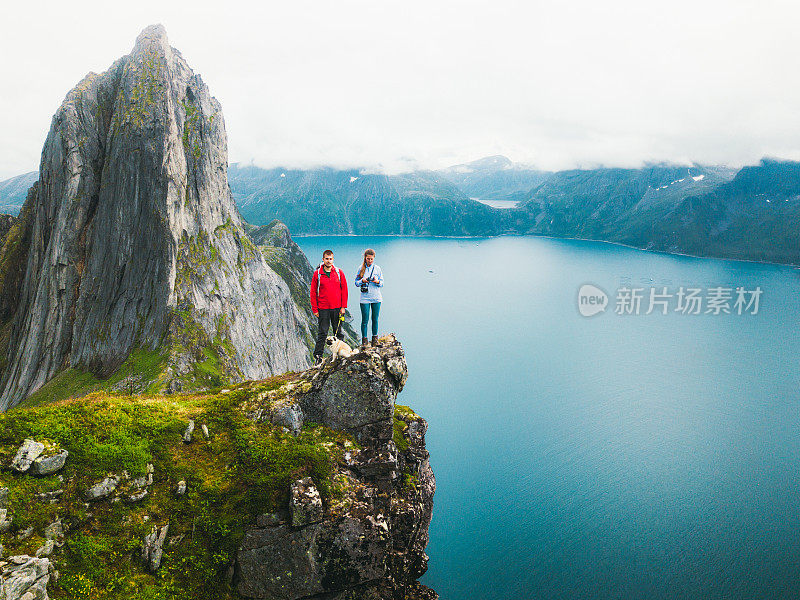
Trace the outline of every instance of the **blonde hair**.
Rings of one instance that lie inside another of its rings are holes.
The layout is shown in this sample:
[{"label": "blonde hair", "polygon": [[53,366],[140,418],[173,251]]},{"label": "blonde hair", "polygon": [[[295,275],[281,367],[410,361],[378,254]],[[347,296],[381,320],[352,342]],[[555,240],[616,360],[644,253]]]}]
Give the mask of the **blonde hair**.
[{"label": "blonde hair", "polygon": [[358,279],[362,279],[365,272],[366,266],[366,257],[370,255],[374,257],[376,252],[370,248],[369,248],[364,251],[363,260],[361,268],[359,272]]}]

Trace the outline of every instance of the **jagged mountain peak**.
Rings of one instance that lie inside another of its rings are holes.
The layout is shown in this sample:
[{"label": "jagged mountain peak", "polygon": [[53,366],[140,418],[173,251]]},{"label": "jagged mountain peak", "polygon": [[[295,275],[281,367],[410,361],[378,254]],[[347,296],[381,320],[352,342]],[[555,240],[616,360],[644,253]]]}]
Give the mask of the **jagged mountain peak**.
[{"label": "jagged mountain peak", "polygon": [[131,53],[119,59],[104,74],[89,74],[69,93],[54,116],[42,155],[39,181],[19,222],[31,244],[23,257],[24,281],[9,294],[17,296],[17,310],[0,346],[7,344],[7,363],[0,382],[0,410],[21,400],[67,368],[87,370],[102,378],[116,372],[135,350],[164,356],[164,371],[158,373],[158,387],[169,390],[184,389],[200,363],[229,379],[258,378],[308,365],[308,321],[292,300],[288,286],[266,263],[259,250],[248,239],[227,182],[227,140],[221,106],[179,53],[169,46],[164,26],[152,25],[141,32]]},{"label": "jagged mountain peak", "polygon": [[150,25],[144,28],[137,37],[135,43],[132,54],[156,46],[162,49],[164,55],[171,50],[168,41],[166,29],[161,23]]}]

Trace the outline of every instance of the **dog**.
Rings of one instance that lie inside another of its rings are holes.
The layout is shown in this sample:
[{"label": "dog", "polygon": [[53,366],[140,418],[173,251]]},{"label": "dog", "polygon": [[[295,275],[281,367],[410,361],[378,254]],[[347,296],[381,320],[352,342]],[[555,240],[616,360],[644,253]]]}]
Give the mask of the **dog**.
[{"label": "dog", "polygon": [[328,336],[326,339],[326,344],[330,347],[332,354],[334,360],[339,357],[348,358],[355,354],[356,352],[348,346],[345,342],[334,336]]}]

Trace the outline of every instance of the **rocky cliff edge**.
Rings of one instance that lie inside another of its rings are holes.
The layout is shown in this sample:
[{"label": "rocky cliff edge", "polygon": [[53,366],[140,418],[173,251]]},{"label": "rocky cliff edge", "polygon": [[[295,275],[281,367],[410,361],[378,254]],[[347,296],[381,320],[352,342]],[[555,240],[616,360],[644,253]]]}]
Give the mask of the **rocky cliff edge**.
[{"label": "rocky cliff edge", "polygon": [[0,416],[0,548],[0,599],[11,600],[26,598],[215,598],[363,600],[436,599],[436,594],[416,581],[427,570],[426,548],[436,486],[424,440],[428,424],[410,409],[394,403],[408,376],[402,345],[392,335],[381,338],[379,344],[346,359],[328,360],[319,367],[205,393],[164,396],[125,396],[101,392],[76,400],[67,400],[32,408],[16,408]]}]

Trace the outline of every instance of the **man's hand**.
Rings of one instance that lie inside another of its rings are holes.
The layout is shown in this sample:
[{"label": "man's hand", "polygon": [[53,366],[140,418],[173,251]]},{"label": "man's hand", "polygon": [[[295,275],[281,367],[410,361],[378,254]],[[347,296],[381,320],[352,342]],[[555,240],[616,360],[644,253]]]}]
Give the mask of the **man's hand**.
[{"label": "man's hand", "polygon": [[316,317],[320,316],[319,315],[318,311],[312,311],[314,316]]},{"label": "man's hand", "polygon": [[341,309],[340,307],[340,315],[344,315],[346,311],[346,308],[342,307]]}]

